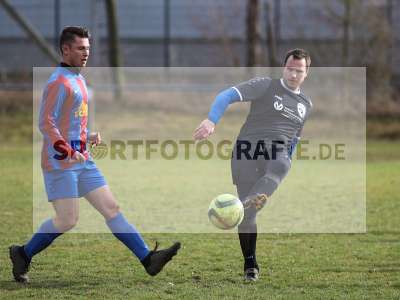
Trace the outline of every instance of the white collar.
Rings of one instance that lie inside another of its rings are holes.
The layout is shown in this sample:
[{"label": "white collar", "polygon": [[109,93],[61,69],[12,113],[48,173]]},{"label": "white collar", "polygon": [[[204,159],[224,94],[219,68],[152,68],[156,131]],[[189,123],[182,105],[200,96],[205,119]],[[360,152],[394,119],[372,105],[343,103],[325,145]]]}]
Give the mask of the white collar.
[{"label": "white collar", "polygon": [[295,91],[286,86],[285,82],[284,81],[282,77],[280,80],[282,86],[287,90],[297,95],[299,95],[301,93],[300,89],[298,89]]}]

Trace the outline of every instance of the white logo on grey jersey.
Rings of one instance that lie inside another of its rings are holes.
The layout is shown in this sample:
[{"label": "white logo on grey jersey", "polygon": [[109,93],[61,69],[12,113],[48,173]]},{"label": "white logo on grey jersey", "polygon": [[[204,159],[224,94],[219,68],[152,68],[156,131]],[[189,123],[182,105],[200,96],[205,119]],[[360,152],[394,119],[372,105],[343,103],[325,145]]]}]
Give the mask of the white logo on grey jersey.
[{"label": "white logo on grey jersey", "polygon": [[304,118],[304,117],[306,113],[306,108],[302,103],[298,103],[297,105],[297,109],[300,117],[303,118]]},{"label": "white logo on grey jersey", "polygon": [[274,104],[274,108],[278,111],[282,110],[283,109],[283,105],[281,101],[275,101]]},{"label": "white logo on grey jersey", "polygon": [[275,110],[279,111],[283,109],[283,104],[282,102],[283,98],[277,95],[275,95],[273,96],[277,99],[279,99],[274,102],[274,106]]}]

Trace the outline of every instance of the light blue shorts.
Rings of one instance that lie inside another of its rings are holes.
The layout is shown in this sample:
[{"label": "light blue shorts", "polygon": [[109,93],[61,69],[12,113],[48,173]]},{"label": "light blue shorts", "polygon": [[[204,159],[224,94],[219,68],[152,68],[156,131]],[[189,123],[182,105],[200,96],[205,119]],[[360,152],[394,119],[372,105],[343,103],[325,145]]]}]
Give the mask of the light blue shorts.
[{"label": "light blue shorts", "polygon": [[53,201],[58,199],[71,198],[79,198],[94,190],[107,184],[104,177],[98,169],[97,167],[91,168],[84,168],[76,170],[62,170],[44,171],[43,173],[46,191],[48,197],[48,201]]}]

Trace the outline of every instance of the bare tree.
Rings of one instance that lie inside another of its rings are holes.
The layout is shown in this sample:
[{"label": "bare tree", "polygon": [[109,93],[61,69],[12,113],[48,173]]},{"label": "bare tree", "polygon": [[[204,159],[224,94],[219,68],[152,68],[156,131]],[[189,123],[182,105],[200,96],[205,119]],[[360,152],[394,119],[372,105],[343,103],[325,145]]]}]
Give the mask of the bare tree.
[{"label": "bare tree", "polygon": [[[223,7],[213,6],[207,10],[199,14],[198,10],[192,9],[190,13],[193,24],[197,30],[199,30],[206,40],[210,42],[214,42],[217,36],[216,44],[221,47],[221,51],[223,51],[223,55],[220,56],[223,61],[222,64],[225,65],[240,66],[241,64],[240,53],[234,48],[235,40],[235,36],[232,36],[232,29],[240,16],[243,7],[241,0],[230,0],[230,6],[229,15],[227,15],[226,11]],[[212,61],[215,65],[221,63],[217,57],[217,61]]]},{"label": "bare tree", "polygon": [[387,8],[384,2],[353,0],[344,0],[326,1],[325,9],[321,21],[330,22],[335,28],[339,28],[342,33],[340,41],[341,47],[341,60],[342,66],[367,66],[367,93],[369,102],[385,100],[386,101],[391,98],[391,92],[390,81],[392,69],[390,65],[391,37],[391,28],[390,23],[387,17]]},{"label": "bare tree", "polygon": [[123,76],[122,72],[120,68],[122,65],[122,61],[119,44],[118,25],[117,11],[116,4],[115,0],[105,0],[106,5],[107,23],[108,29],[109,51],[109,56],[110,64],[112,68],[114,84],[114,97],[119,101],[122,97],[122,88]]},{"label": "bare tree", "polygon": [[325,0],[325,9],[323,12],[323,17],[321,21],[327,21],[331,23],[334,27],[338,28],[341,33],[341,65],[346,66],[350,64],[349,58],[350,42],[350,33],[355,21],[356,15],[352,15],[352,11],[358,11],[360,6],[358,0],[339,0],[333,1]]},{"label": "bare tree", "polygon": [[259,38],[258,26],[259,16],[259,4],[258,0],[247,0],[247,7],[246,12],[247,10],[246,21],[246,30],[247,52],[247,60],[246,65],[249,67],[254,67],[257,63],[257,50]]},{"label": "bare tree", "polygon": [[344,14],[342,18],[342,28],[343,32],[342,47],[342,65],[344,66],[348,66],[349,56],[350,32],[351,21],[352,17],[352,0],[342,0],[343,2],[344,10]]},{"label": "bare tree", "polygon": [[269,2],[265,2],[266,28],[266,33],[267,51],[269,63],[270,67],[274,67],[278,66],[277,59],[277,51],[276,38],[274,32],[275,34],[275,29],[273,25],[273,21],[272,18],[273,16],[271,10],[271,6]]},{"label": "bare tree", "polygon": [[42,35],[26,18],[22,15],[6,0],[0,0],[0,3],[11,18],[13,18],[21,28],[22,30],[26,32],[28,36],[32,39],[46,56],[54,63],[58,63],[60,59],[59,55],[54,51]]}]

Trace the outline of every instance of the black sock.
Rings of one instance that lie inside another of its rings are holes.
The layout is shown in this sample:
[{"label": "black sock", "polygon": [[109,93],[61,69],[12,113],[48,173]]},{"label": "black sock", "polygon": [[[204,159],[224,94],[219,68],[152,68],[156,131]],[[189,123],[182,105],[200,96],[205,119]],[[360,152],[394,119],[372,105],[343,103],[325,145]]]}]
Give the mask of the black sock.
[{"label": "black sock", "polygon": [[258,265],[256,259],[256,250],[257,232],[244,233],[239,232],[239,238],[243,256],[244,258],[244,269],[251,268],[257,268],[258,270]]},{"label": "black sock", "polygon": [[243,260],[245,261],[244,264],[244,268],[245,270],[249,268],[257,268],[258,270],[258,266],[257,264],[255,255],[253,256],[247,257]]}]

